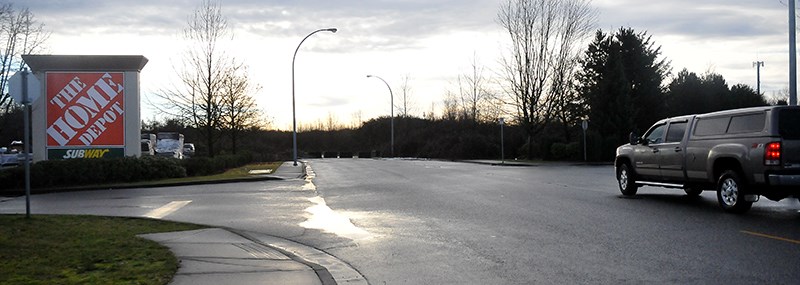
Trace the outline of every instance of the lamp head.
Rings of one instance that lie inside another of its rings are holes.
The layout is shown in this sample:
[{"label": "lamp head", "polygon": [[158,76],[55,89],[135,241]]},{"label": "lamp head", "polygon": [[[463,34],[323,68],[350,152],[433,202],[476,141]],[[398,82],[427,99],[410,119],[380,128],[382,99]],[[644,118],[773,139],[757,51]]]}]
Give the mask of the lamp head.
[{"label": "lamp head", "polygon": [[325,30],[328,31],[329,31],[333,33],[335,33],[339,30],[336,28],[329,28]]},{"label": "lamp head", "polygon": [[368,75],[365,77],[370,78],[372,77],[372,75]]}]

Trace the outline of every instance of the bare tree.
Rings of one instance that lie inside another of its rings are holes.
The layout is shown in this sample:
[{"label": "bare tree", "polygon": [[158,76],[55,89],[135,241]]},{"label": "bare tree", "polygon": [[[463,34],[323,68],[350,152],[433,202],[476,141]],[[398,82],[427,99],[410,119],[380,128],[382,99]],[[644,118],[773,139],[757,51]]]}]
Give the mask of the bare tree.
[{"label": "bare tree", "polygon": [[231,140],[232,149],[232,153],[236,154],[237,150],[237,140],[239,136],[244,130],[256,127],[260,127],[266,124],[261,118],[261,113],[252,95],[260,90],[260,86],[254,85],[250,80],[248,76],[246,67],[242,65],[233,66],[233,67],[225,76],[222,83],[222,96],[221,100],[222,106],[221,110],[222,124],[223,128],[227,131]]},{"label": "bare tree", "polygon": [[454,120],[459,118],[459,100],[456,94],[450,91],[447,91],[443,100],[442,119],[447,120]]},{"label": "bare tree", "polygon": [[352,119],[350,128],[352,129],[356,129],[360,128],[363,124],[363,112],[360,110],[355,112],[352,115]]},{"label": "bare tree", "polygon": [[0,9],[0,48],[0,91],[0,108],[3,114],[7,114],[13,105],[12,100],[8,91],[8,79],[17,71],[21,70],[25,65],[21,58],[22,54],[31,54],[43,51],[45,43],[51,34],[44,30],[44,25],[36,20],[33,14],[26,8],[17,10],[10,4],[1,4]]},{"label": "bare tree", "polygon": [[401,81],[400,92],[401,90],[400,97],[400,106],[396,106],[400,113],[398,115],[401,117],[406,117],[411,116],[411,112],[413,112],[413,104],[412,88],[410,84],[410,76],[407,74],[403,76]]},{"label": "bare tree", "polygon": [[243,69],[243,65],[234,58],[227,56],[219,46],[221,41],[233,39],[228,28],[227,20],[222,14],[220,3],[206,0],[194,12],[189,18],[183,36],[189,43],[183,59],[183,64],[177,72],[182,85],[161,91],[155,94],[167,104],[153,104],[155,108],[164,113],[184,120],[188,125],[197,129],[201,137],[206,142],[209,156],[215,156],[215,146],[220,137],[221,131],[225,124],[225,114],[224,105],[226,93],[226,85],[241,80],[247,80],[246,76],[232,80],[229,75]]},{"label": "bare tree", "polygon": [[479,65],[477,55],[474,53],[470,65],[470,72],[458,76],[457,83],[459,91],[461,106],[461,110],[465,119],[475,122],[486,119],[491,121],[492,118],[481,117],[489,114],[484,114],[484,108],[490,108],[490,100],[491,94],[487,86],[488,80],[484,75],[484,67]]},{"label": "bare tree", "polygon": [[497,20],[511,39],[510,53],[502,59],[506,92],[511,96],[511,101],[517,110],[517,120],[524,128],[528,136],[528,156],[533,154],[533,137],[543,130],[558,110],[557,103],[561,100],[570,84],[580,53],[579,44],[592,30],[595,22],[596,14],[590,6],[590,0],[508,0],[500,6]]},{"label": "bare tree", "polygon": [[325,126],[324,130],[327,131],[334,131],[338,130],[343,129],[343,126],[339,124],[337,117],[331,112],[329,111],[327,116],[325,119]]}]

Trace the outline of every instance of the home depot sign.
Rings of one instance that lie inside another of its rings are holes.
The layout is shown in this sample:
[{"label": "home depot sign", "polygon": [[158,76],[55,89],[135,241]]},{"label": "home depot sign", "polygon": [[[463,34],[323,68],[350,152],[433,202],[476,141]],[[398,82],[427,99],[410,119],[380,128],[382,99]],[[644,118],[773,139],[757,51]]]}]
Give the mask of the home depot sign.
[{"label": "home depot sign", "polygon": [[[49,159],[76,158],[85,158],[85,156],[77,157],[64,155],[65,150],[74,150],[78,153],[94,153],[95,148],[107,150],[111,147],[124,148],[125,141],[124,108],[124,75],[120,72],[46,72],[46,127],[48,155]],[[123,155],[123,151],[112,151],[103,153]],[[99,157],[109,157],[107,154]]]}]

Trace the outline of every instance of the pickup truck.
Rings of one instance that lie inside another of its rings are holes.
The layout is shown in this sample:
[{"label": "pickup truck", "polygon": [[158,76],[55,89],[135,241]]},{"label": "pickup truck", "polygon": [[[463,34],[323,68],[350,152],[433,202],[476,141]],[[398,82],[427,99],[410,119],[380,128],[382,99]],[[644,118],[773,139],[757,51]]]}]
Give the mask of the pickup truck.
[{"label": "pickup truck", "polygon": [[616,177],[621,194],[628,196],[635,195],[639,187],[646,185],[682,189],[689,195],[698,196],[705,190],[715,190],[719,204],[726,212],[745,213],[762,196],[775,201],[790,197],[800,198],[800,106],[770,106],[739,109],[696,115],[690,115],[664,119],[657,122],[641,137],[631,132],[630,143],[617,147],[615,162]]}]

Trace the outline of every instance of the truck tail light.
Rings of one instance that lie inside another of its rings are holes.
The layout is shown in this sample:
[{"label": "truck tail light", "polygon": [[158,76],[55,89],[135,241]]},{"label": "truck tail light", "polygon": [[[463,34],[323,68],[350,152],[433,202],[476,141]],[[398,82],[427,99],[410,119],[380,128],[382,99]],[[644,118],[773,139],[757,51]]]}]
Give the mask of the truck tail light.
[{"label": "truck tail light", "polygon": [[764,161],[764,165],[780,165],[781,157],[781,142],[772,142],[767,144],[765,148]]}]

